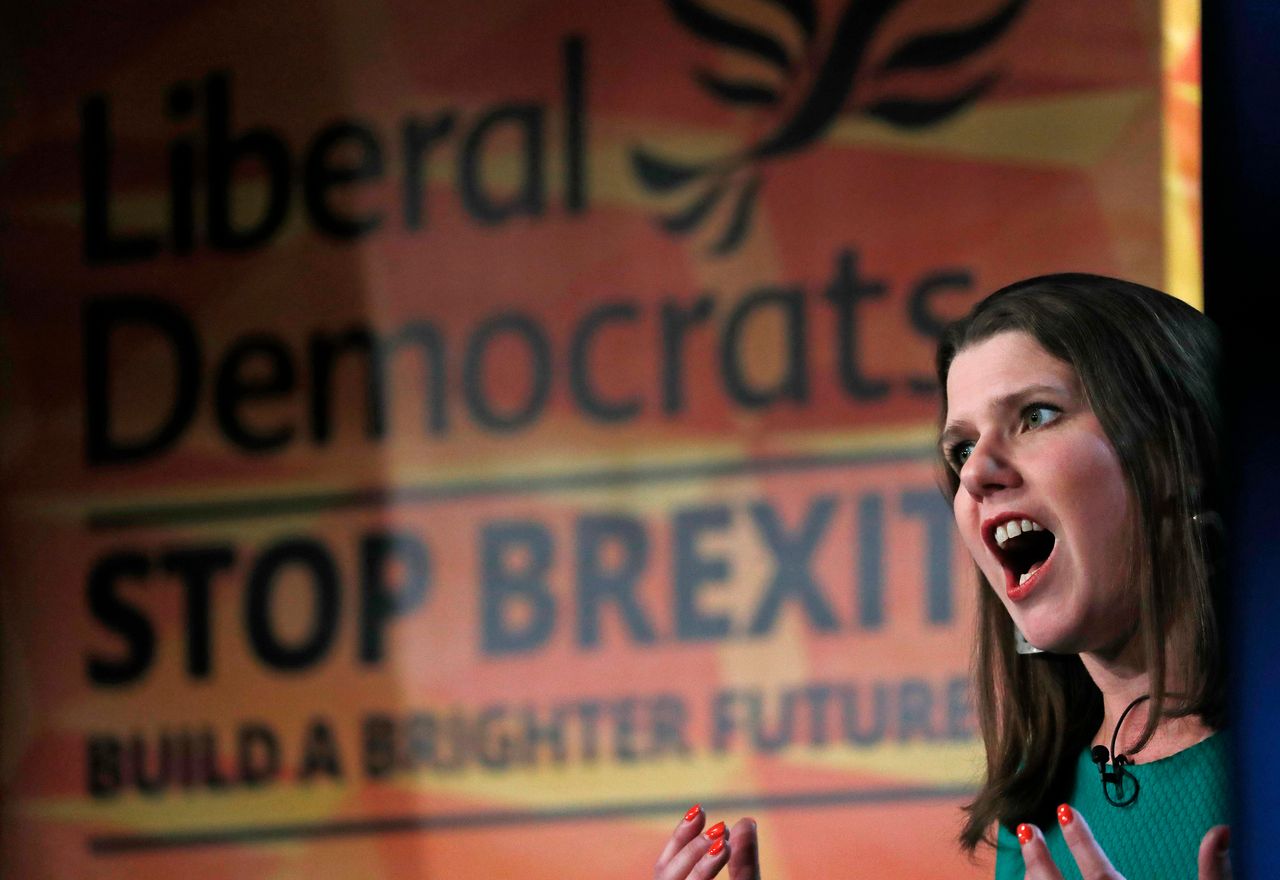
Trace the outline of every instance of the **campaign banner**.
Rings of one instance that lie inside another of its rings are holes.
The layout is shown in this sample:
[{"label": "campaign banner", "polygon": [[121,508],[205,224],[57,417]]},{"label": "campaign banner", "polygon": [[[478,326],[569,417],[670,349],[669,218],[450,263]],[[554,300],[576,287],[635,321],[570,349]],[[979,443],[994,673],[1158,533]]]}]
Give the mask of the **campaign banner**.
[{"label": "campaign banner", "polygon": [[1198,301],[1198,40],[1187,8],[1014,0],[624,0],[614,3],[485,0],[468,4],[75,3],[11,13],[0,162],[2,309],[0,871],[7,877],[566,877],[647,875],[672,827],[695,802],[714,819],[757,818],[766,876],[984,876],[991,857],[961,855],[955,836],[983,766],[968,670],[977,582],[937,482],[935,344],[944,326],[997,286],[1025,276],[1072,269],[1131,277]]}]

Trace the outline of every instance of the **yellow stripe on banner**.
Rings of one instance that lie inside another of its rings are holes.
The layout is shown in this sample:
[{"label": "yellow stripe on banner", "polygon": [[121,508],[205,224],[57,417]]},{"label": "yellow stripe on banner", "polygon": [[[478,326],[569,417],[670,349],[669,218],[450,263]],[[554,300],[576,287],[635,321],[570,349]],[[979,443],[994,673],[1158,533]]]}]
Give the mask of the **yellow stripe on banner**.
[{"label": "yellow stripe on banner", "polygon": [[[771,458],[828,456],[837,467],[843,458],[873,459],[881,455],[896,457],[929,455],[936,439],[936,429],[919,423],[862,430],[779,432],[771,438],[772,455],[754,459],[739,442],[689,444],[657,454],[623,450],[592,454],[584,450],[521,461],[517,465],[485,459],[467,464],[452,463],[444,467],[396,467],[393,487],[384,484],[387,494],[379,503],[423,503],[423,492],[442,497],[451,493],[476,494],[497,492],[506,485],[514,492],[532,492],[537,485],[567,479],[575,484],[555,487],[557,499],[607,494],[629,484],[627,478],[653,471],[664,486],[662,497],[669,502],[674,485],[708,480],[751,479],[757,465],[766,468]],[[96,499],[51,492],[22,494],[8,500],[27,514],[52,522],[72,522],[105,512],[127,516],[172,506],[203,506],[214,512],[226,505],[248,504],[261,499],[263,488],[259,484],[215,488],[197,483],[186,487],[175,486],[127,495],[117,491]],[[271,485],[272,498],[340,496],[380,487],[307,481]],[[261,515],[275,518],[312,515],[263,511]],[[621,496],[638,502],[643,496],[632,488]],[[211,520],[245,520],[254,518],[246,515],[226,517],[210,516]],[[591,474],[599,474],[602,478],[593,482]]]},{"label": "yellow stripe on banner", "polygon": [[1200,120],[1201,100],[1198,57],[1198,38],[1200,30],[1200,6],[1196,0],[1162,0],[1162,79],[1164,92],[1162,122],[1164,248],[1165,252],[1165,287],[1170,293],[1199,308],[1203,308],[1203,283],[1201,233]]},{"label": "yellow stripe on banner", "polygon": [[910,784],[941,785],[978,785],[983,775],[985,758],[980,740],[973,740],[945,743],[933,742],[892,743],[869,749],[797,749],[792,761],[795,765],[874,773]]},{"label": "yellow stripe on banner", "polygon": [[80,794],[59,797],[29,798],[12,806],[15,814],[38,819],[86,825],[108,824],[118,831],[158,833],[188,831],[194,823],[201,829],[261,824],[266,825],[294,822],[319,822],[344,815],[356,785],[325,784],[309,787],[303,797],[295,788],[269,786],[260,790],[227,792],[195,791],[181,794],[181,809],[175,809],[173,801],[166,798],[146,799],[133,795],[127,800],[93,801]]}]

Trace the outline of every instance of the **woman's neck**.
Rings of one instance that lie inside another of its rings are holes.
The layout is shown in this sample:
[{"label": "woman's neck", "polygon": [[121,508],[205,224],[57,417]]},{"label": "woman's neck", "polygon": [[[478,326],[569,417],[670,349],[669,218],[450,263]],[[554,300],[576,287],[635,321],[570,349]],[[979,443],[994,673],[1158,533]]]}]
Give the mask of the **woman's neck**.
[{"label": "woman's neck", "polygon": [[[1173,717],[1165,714],[1151,738],[1139,752],[1130,751],[1140,739],[1153,707],[1150,700],[1135,702],[1152,693],[1151,678],[1138,648],[1132,643],[1115,655],[1081,654],[1081,661],[1102,695],[1104,712],[1102,722],[1092,741],[1092,745],[1104,745],[1110,749],[1114,732],[1117,751],[1127,756],[1134,763],[1148,763],[1174,754],[1201,742],[1213,733],[1198,716]],[[1123,725],[1117,731],[1123,715]],[[1165,692],[1177,690],[1171,687]],[[1124,714],[1132,704],[1132,710]]]}]

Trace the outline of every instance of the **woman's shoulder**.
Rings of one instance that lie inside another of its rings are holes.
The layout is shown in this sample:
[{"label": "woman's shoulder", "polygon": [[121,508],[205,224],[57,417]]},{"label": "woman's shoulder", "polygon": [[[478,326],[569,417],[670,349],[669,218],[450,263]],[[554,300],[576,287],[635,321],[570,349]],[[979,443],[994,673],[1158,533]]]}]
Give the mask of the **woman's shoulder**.
[{"label": "woman's shoulder", "polygon": [[[1135,799],[1120,807],[1107,800],[1099,771],[1086,748],[1079,757],[1069,803],[1087,819],[1097,841],[1123,876],[1194,877],[1196,851],[1205,832],[1215,825],[1230,822],[1230,743],[1227,734],[1219,732],[1185,749],[1155,761],[1125,768],[1139,787]],[[1002,825],[997,831],[995,880],[1021,880],[1025,869],[1016,836]],[[1059,827],[1042,828],[1048,849],[1065,877],[1079,877]]]},{"label": "woman's shoulder", "polygon": [[1099,771],[1086,753],[1078,766],[1073,800],[1085,815],[1097,841],[1123,876],[1195,877],[1196,854],[1203,835],[1214,825],[1231,822],[1229,737],[1220,731],[1189,747],[1155,761],[1126,766],[1127,784],[1119,806],[1106,797]]}]

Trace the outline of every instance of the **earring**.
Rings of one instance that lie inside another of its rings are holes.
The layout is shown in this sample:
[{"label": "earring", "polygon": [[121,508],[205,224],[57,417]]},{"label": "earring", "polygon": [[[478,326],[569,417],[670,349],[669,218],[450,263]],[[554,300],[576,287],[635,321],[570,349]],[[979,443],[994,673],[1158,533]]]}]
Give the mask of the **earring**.
[{"label": "earring", "polygon": [[1015,625],[1014,630],[1015,651],[1019,654],[1028,655],[1033,654],[1044,653],[1043,649],[1041,649],[1031,644],[1022,633]]},{"label": "earring", "polygon": [[1206,530],[1216,534],[1221,534],[1225,532],[1225,525],[1221,516],[1215,511],[1202,511],[1191,516],[1191,521],[1198,526]]}]

